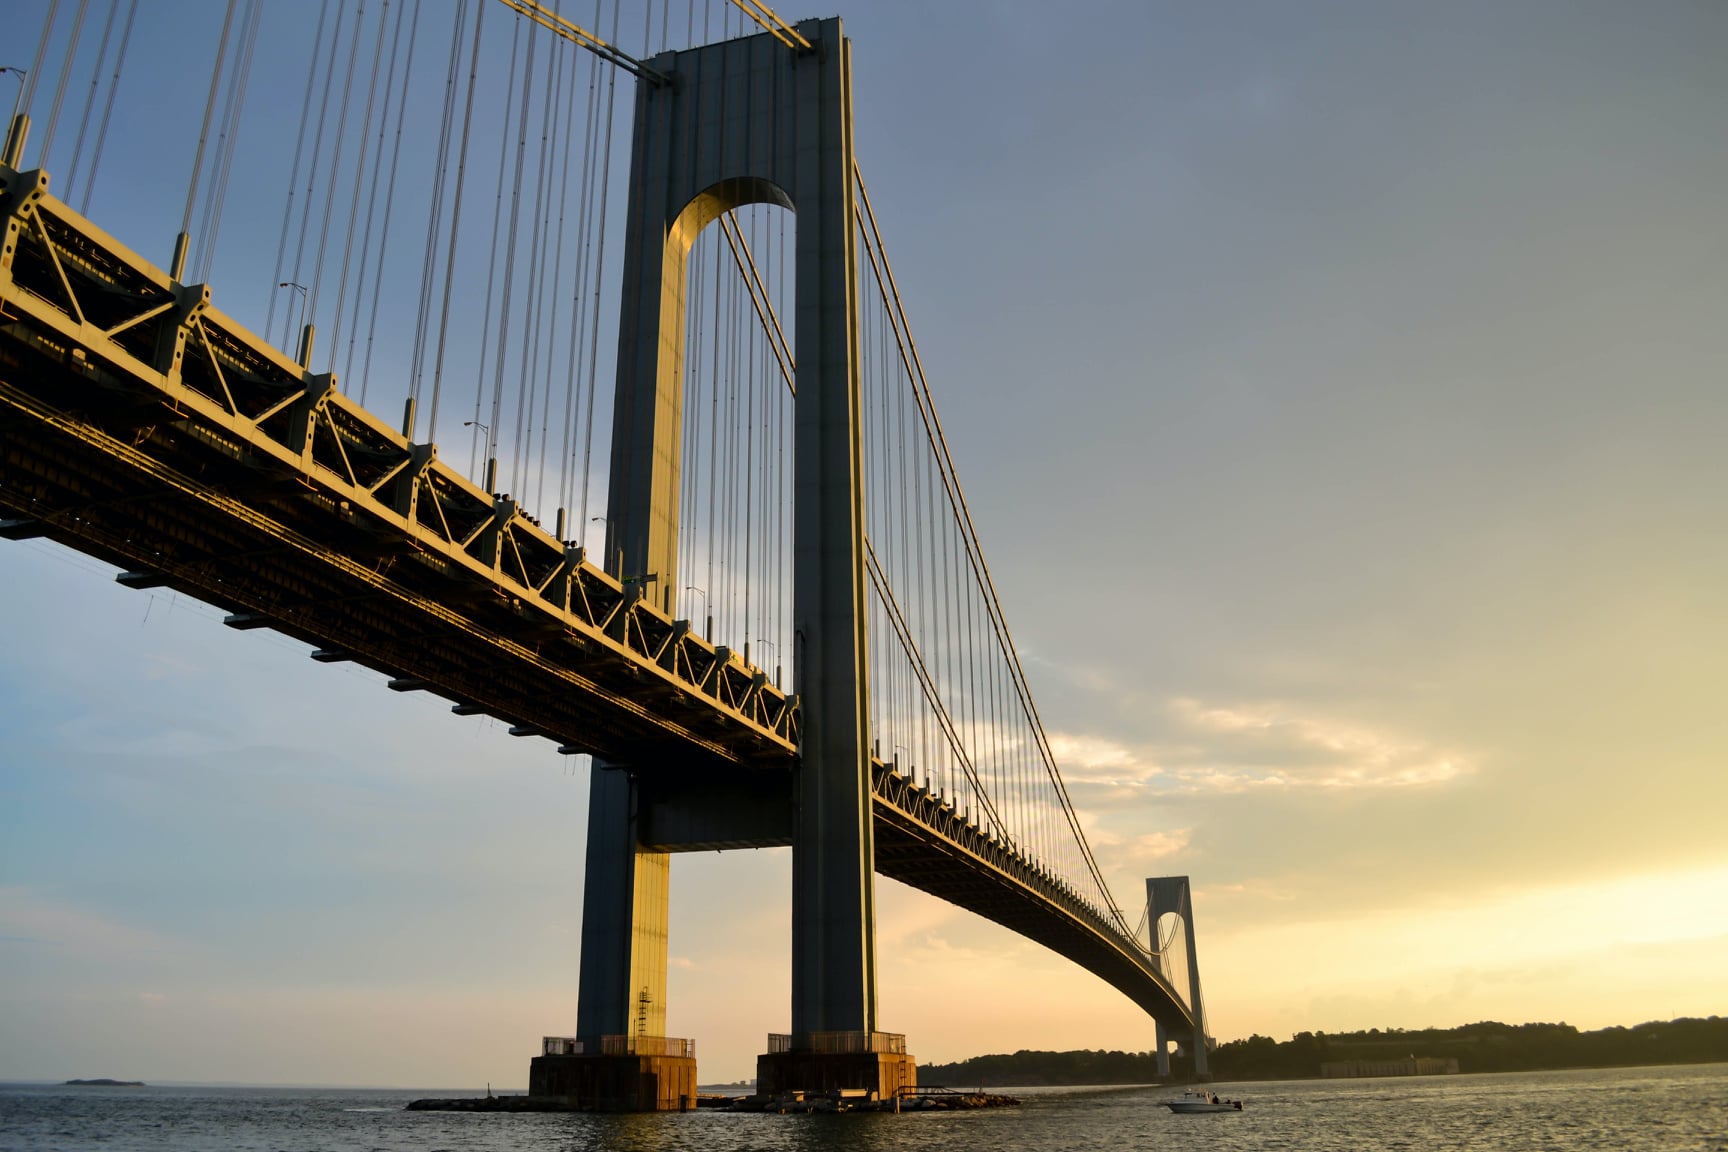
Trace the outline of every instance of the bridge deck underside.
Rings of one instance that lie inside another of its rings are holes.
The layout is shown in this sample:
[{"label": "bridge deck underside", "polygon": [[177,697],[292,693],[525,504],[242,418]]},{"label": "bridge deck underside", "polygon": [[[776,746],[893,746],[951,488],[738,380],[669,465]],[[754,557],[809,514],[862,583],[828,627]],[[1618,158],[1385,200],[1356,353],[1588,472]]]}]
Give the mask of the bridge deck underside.
[{"label": "bridge deck underside", "polygon": [[30,523],[29,530],[227,610],[241,626],[255,618],[276,630],[394,676],[396,685],[423,687],[518,726],[600,753],[649,747],[681,761],[731,759],[703,754],[672,725],[659,722],[635,692],[640,686],[613,661],[547,650],[564,647],[554,637],[517,638],[519,621],[506,598],[479,589],[460,598],[415,564],[372,538],[312,541],[292,512],[312,494],[253,475],[213,478],[214,460],[201,477],[227,495],[180,483],[183,477],[115,459],[106,445],[92,445],[89,424],[49,422],[20,407],[28,399],[8,384],[0,384],[0,456],[5,462],[0,508]]},{"label": "bridge deck underside", "polygon": [[43,535],[136,573],[135,586],[167,586],[230,610],[235,626],[267,626],[391,675],[394,688],[423,688],[579,751],[622,757],[648,756],[683,768],[788,766],[796,748],[796,701],[766,684],[766,677],[659,613],[574,548],[552,539],[510,499],[481,491],[438,460],[434,445],[416,445],[213,309],[206,290],[181,286],[45,194],[46,176],[0,168],[0,220],[7,244],[0,268],[0,516],[14,518],[8,536]]}]

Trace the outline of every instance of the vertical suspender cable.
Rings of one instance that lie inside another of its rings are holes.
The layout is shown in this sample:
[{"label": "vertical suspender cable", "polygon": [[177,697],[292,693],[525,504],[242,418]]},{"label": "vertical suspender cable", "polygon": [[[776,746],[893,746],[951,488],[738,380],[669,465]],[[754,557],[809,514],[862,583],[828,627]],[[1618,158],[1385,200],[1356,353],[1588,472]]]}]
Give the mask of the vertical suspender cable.
[{"label": "vertical suspender cable", "polygon": [[427,428],[428,440],[435,440],[448,333],[448,325],[465,179],[466,160],[471,133],[472,116],[484,17],[488,5],[482,2],[477,7],[461,139],[458,151],[456,187],[453,199],[449,231],[448,252],[445,259],[443,292],[439,323],[432,395]]},{"label": "vertical suspender cable", "polygon": [[[343,329],[343,313],[346,302],[356,228],[360,218],[360,199],[369,162],[377,164],[371,148],[371,124],[379,84],[383,76],[382,64],[384,43],[388,32],[390,0],[382,0],[365,105],[359,120],[359,148],[348,209],[344,244],[329,348],[327,371],[334,372]],[[386,109],[381,113],[380,127],[388,114],[388,89],[386,85]],[[363,245],[361,254],[362,276],[364,271],[365,253]],[[359,40],[359,27],[357,23],[355,41]],[[352,360],[352,336],[348,360]],[[356,293],[356,311],[360,295]],[[376,188],[376,176],[371,183]]]},{"label": "vertical suspender cable", "polygon": [[321,0],[319,15],[314,37],[314,47],[309,57],[309,64],[298,133],[287,185],[288,189],[274,268],[270,281],[271,285],[266,324],[266,339],[270,338],[279,291],[277,287],[284,278],[287,239],[292,220],[296,181],[300,166],[309,119],[312,95],[317,74],[318,49],[321,44],[328,7],[328,0]]},{"label": "vertical suspender cable", "polygon": [[482,427],[486,428],[485,443],[488,458],[492,457],[499,430],[495,408],[487,408],[485,421],[481,420],[485,389],[485,366],[488,359],[492,329],[492,315],[498,258],[498,240],[503,218],[504,177],[508,152],[508,127],[516,89],[516,73],[523,23],[518,19],[512,27],[512,47],[504,101],[498,133],[499,153],[495,168],[497,177],[487,269],[487,278],[481,327],[481,340],[475,376],[475,406],[471,429],[471,475],[474,470]]},{"label": "vertical suspender cable", "polygon": [[34,92],[41,73],[42,65],[55,23],[60,0],[50,0],[36,52],[24,81],[24,87],[21,99],[21,108],[27,115],[33,104]]},{"label": "vertical suspender cable", "polygon": [[92,153],[89,171],[85,179],[79,211],[88,216],[89,205],[106,139],[125,58],[137,12],[138,0],[130,0],[125,24],[123,28],[102,117]]},{"label": "vertical suspender cable", "polygon": [[[564,445],[562,450],[560,504],[569,508],[575,505],[575,432],[581,407],[578,371],[585,345],[584,307],[587,301],[588,262],[591,252],[589,215],[592,202],[593,163],[600,103],[598,93],[599,59],[588,53],[589,78],[584,130],[583,158],[579,179],[581,186],[578,211],[576,264],[573,275],[565,384],[567,408]],[[585,538],[586,512],[585,506],[577,515],[575,538]],[[599,26],[602,0],[595,0],[595,27]]]},{"label": "vertical suspender cable", "polygon": [[111,0],[91,77],[89,93],[86,97],[72,156],[66,175],[66,200],[71,201],[71,191],[75,187],[89,126],[96,104],[103,71],[107,60],[107,53],[118,12],[120,0]]},{"label": "vertical suspender cable", "polygon": [[[459,0],[452,28],[450,55],[447,64],[445,91],[422,260],[422,272],[416,314],[416,326],[411,346],[410,399],[415,401],[416,425],[426,354],[430,337],[431,314],[438,246],[437,242],[453,127],[461,54],[468,7],[467,0]],[[411,439],[415,429],[411,427],[409,433]]]},{"label": "vertical suspender cable", "polygon": [[[303,203],[292,273],[286,279],[294,283],[303,284],[302,273],[310,218],[319,169],[322,159],[322,143],[327,121],[337,53],[341,37],[341,29],[346,10],[347,0],[339,0],[337,16],[332,25],[332,35],[325,63],[324,82],[311,154],[307,167],[305,198]],[[315,311],[309,308],[305,312],[309,315]]]},{"label": "vertical suspender cable", "polygon": [[[67,86],[75,62],[76,52],[82,33],[88,0],[80,0],[73,22],[54,98],[38,152],[39,166],[46,167],[49,161],[49,154]],[[220,55],[216,69],[220,72]],[[230,15],[233,9],[230,2]]]},{"label": "vertical suspender cable", "polygon": [[236,0],[228,0],[205,108],[201,130],[190,175],[181,233],[189,234],[205,147],[213,113],[236,4]]},{"label": "vertical suspender cable", "polygon": [[713,615],[714,603],[721,596],[716,580],[719,474],[718,458],[722,442],[720,419],[720,350],[723,339],[721,323],[721,262],[717,255],[714,264],[713,317],[710,356],[710,446],[709,461],[706,559],[707,563],[706,586],[709,597],[709,612]]},{"label": "vertical suspender cable", "polygon": [[534,407],[542,404],[541,437],[542,444],[539,491],[543,492],[544,468],[544,404],[540,386],[538,356],[540,320],[543,314],[543,283],[547,261],[542,260],[547,225],[548,195],[547,183],[550,173],[548,147],[556,127],[553,118],[557,88],[561,86],[563,55],[555,55],[541,110],[541,141],[535,177],[535,196],[531,224],[528,281],[528,306],[524,313],[522,328],[522,377],[527,393],[527,408],[521,422],[524,439],[522,454],[522,482],[520,490],[526,498],[529,482],[534,479]]},{"label": "vertical suspender cable", "polygon": [[[361,376],[360,400],[364,404],[368,385],[387,253],[404,121],[410,91],[420,6],[415,4],[409,24],[409,36],[401,92],[397,102],[397,116],[389,175],[384,196],[385,208],[377,254],[365,354]],[[392,66],[393,71],[395,54],[393,47]],[[368,237],[370,229],[370,212],[369,208]]]},{"label": "vertical suspender cable", "polygon": [[[597,347],[606,231],[607,203],[610,185],[610,167],[616,83],[616,68],[608,76],[605,141],[602,151],[601,201],[597,227],[599,237],[593,280],[595,285],[591,316],[588,380],[586,386],[586,441],[584,451],[584,465],[581,521],[585,528],[588,518],[593,432],[592,418],[597,364]],[[619,18],[619,0],[614,0],[612,39],[616,43]]]},{"label": "vertical suspender cable", "polygon": [[[308,316],[317,316],[330,229],[336,210],[335,194],[341,172],[348,127],[348,112],[365,10],[365,0],[359,0],[351,36],[343,86],[335,124],[336,133],[323,200],[320,228],[312,279],[309,289]],[[366,137],[362,129],[362,143]]]},{"label": "vertical suspender cable", "polygon": [[248,0],[248,6],[242,20],[240,54],[230,79],[229,94],[212,167],[214,186],[206,200],[199,240],[200,259],[195,280],[209,282],[234,154],[237,148],[239,124],[249,81],[250,68],[262,13],[262,0]]},{"label": "vertical suspender cable", "polygon": [[[402,30],[408,4],[399,4],[385,83],[385,102],[379,118],[376,150],[361,242],[361,260],[351,316],[349,346],[343,369],[343,378],[351,378],[360,329],[360,313],[365,300],[369,268],[372,264],[372,233],[384,165],[382,160],[392,101],[395,97],[395,85]],[[393,195],[394,177],[400,148],[402,113],[406,106],[407,84],[405,75],[402,99],[397,101],[398,115],[395,148],[390,165],[390,190],[387,194],[383,237],[388,238],[389,197]],[[364,407],[370,372],[363,369],[359,383],[360,402]],[[372,325],[375,329],[378,290],[375,283],[372,298]],[[377,276],[381,280],[383,261],[383,240],[381,240],[376,268]],[[413,35],[411,30],[409,46],[409,64],[412,59]],[[373,332],[369,330],[366,348],[370,351]],[[416,24],[419,8],[415,5]]]},{"label": "vertical suspender cable", "polygon": [[[547,205],[548,221],[546,230],[550,231],[550,215],[554,198],[557,206],[557,223],[551,263],[551,288],[546,290],[543,278],[541,288],[536,294],[535,358],[538,365],[546,316],[551,313],[554,320],[545,333],[544,351],[546,370],[541,427],[540,468],[536,500],[537,507],[544,508],[543,492],[547,469],[547,439],[551,418],[551,400],[557,341],[555,305],[562,282],[563,252],[573,129],[576,82],[576,59],[570,52],[561,52],[558,58],[554,91],[557,107],[553,125],[554,155],[560,164],[556,191],[552,187],[551,167],[547,166],[546,179],[549,192]],[[555,493],[560,511],[567,507],[563,499],[562,476]],[[566,393],[561,414],[567,413],[570,401]],[[563,134],[562,142],[555,141],[561,127]]]},{"label": "vertical suspender cable", "polygon": [[[510,213],[506,236],[504,275],[500,306],[499,337],[495,353],[494,398],[493,417],[500,416],[508,351],[505,335],[510,325],[510,310],[514,286],[522,184],[526,154],[526,140],[535,57],[538,39],[529,32],[522,93],[518,113],[516,159],[513,172]],[[522,428],[527,416],[525,412],[525,382],[519,378],[512,469],[512,489],[520,493]]]},{"label": "vertical suspender cable", "polygon": [[[757,522],[754,505],[756,486],[755,428],[757,383],[761,376],[756,361],[760,325],[750,325],[746,319],[748,335],[745,344],[746,354],[746,399],[744,419],[743,516],[742,542],[744,554],[742,570],[742,585],[744,592],[743,616],[744,624],[743,647],[746,654],[750,653],[751,635],[755,629],[751,611],[754,569],[754,528]],[[755,241],[756,209],[752,205],[751,216],[752,241]]]}]

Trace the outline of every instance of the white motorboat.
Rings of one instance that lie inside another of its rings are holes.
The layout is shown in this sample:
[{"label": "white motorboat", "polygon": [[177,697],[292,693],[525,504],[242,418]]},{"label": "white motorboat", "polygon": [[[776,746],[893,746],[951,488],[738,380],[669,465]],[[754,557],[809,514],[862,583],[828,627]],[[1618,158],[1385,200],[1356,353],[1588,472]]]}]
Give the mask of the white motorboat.
[{"label": "white motorboat", "polygon": [[1242,1101],[1219,1098],[1215,1093],[1191,1090],[1185,1092],[1180,1098],[1163,1102],[1173,1113],[1184,1114],[1235,1112],[1241,1111],[1243,1107]]}]

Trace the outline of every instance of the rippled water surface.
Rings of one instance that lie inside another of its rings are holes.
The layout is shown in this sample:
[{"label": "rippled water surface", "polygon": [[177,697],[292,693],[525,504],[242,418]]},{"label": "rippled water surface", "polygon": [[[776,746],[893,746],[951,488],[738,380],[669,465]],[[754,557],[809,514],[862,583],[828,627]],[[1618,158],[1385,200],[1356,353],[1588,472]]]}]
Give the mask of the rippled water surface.
[{"label": "rippled water surface", "polygon": [[1238,1149],[1627,1149],[1633,1152],[1728,1152],[1728,1065],[1356,1081],[1311,1081],[1217,1086],[1220,1093],[1246,1100],[1243,1113],[1176,1117],[1157,1103],[1172,1093],[1158,1088],[1022,1090],[1023,1108],[963,1114],[792,1116],[696,1114],[639,1116],[404,1113],[402,1104],[429,1092],[271,1089],[0,1087],[0,1150],[72,1152],[98,1149],[261,1152],[434,1152],[555,1152],[689,1150],[708,1152],[870,1152],[896,1150],[1050,1150],[1131,1148],[1226,1152]]}]

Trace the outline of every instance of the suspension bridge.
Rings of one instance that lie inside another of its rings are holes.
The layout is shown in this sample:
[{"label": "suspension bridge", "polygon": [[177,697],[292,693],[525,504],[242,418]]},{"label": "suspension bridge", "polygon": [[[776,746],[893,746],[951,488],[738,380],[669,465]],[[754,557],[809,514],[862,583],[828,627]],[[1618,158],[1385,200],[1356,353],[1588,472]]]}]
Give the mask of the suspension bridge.
[{"label": "suspension bridge", "polygon": [[[107,141],[128,128],[125,67],[141,14],[136,0],[53,2],[35,27],[7,27],[18,100],[0,160],[0,537],[50,539],[117,566],[123,586],[173,589],[221,607],[233,629],[269,628],[312,645],[312,659],[376,668],[394,691],[427,692],[592,763],[576,1036],[546,1039],[533,1091],[595,1106],[672,1107],[695,1091],[692,1042],[665,1037],[669,854],[790,844],[793,856],[791,1031],[769,1037],[762,1086],[896,1091],[916,1078],[903,1038],[876,1021],[873,874],[881,873],[1006,926],[1098,974],[1157,1020],[1158,1044],[1189,1037],[1204,1070],[1204,1026],[1186,880],[1152,883],[1142,925],[1112,895],[1065,786],[987,566],[852,142],[852,55],[838,18],[787,23],[754,0],[640,6],[625,30],[618,0],[585,12],[521,0],[464,0],[431,8],[397,0],[328,0],[294,9],[305,77],[290,163],[275,175],[281,220],[272,264],[263,245],[248,284],[209,283],[220,243],[266,10],[261,0],[211,4],[209,81],[172,256],[158,266],[86,215],[123,180],[101,169]],[[261,288],[260,303],[227,306],[228,293]]]}]

